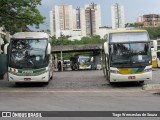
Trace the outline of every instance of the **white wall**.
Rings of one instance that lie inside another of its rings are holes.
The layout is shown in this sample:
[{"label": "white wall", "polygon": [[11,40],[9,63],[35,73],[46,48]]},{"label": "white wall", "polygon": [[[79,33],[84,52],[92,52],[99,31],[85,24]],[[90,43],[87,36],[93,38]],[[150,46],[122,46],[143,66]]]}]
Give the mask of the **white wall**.
[{"label": "white wall", "polygon": [[53,25],[53,11],[50,11],[50,30],[51,36],[54,36]]},{"label": "white wall", "polygon": [[86,9],[82,8],[80,10],[81,19],[80,17],[81,23],[81,34],[82,36],[86,36],[86,23],[85,18],[86,20],[85,15],[85,10]]},{"label": "white wall", "polygon": [[101,10],[100,5],[95,6],[98,8],[96,8],[97,10],[96,9],[95,14],[96,18],[95,16],[96,19],[96,33],[98,36],[99,32],[99,27],[101,27]]},{"label": "white wall", "polygon": [[[118,4],[119,10],[120,14],[119,12],[120,17],[120,21],[121,21],[119,25],[119,28],[124,28],[125,26],[125,20],[124,7],[122,5]],[[111,6],[111,11],[112,25],[112,29],[116,29],[117,28],[116,23],[116,19],[115,8],[115,4]]]},{"label": "white wall", "polygon": [[110,32],[111,31],[113,30],[110,28],[99,28],[99,32],[100,38],[104,39],[104,36]]},{"label": "white wall", "polygon": [[60,37],[62,35],[60,34],[67,36],[73,36],[71,37],[77,36],[81,36],[81,30],[79,29],[74,29],[70,30],[60,30],[56,32],[56,38]]}]

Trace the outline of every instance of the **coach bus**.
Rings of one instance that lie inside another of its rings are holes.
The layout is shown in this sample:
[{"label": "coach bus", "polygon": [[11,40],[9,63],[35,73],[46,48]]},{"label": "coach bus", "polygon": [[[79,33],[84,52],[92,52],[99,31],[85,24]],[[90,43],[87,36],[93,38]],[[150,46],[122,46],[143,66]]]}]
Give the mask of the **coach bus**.
[{"label": "coach bus", "polygon": [[49,36],[47,33],[39,32],[20,32],[15,34],[14,34],[10,41],[10,42],[7,48],[8,60],[8,78],[9,82],[13,82],[17,83],[24,82],[43,82],[44,84],[48,84],[49,80],[51,79],[53,74],[52,69],[52,61],[51,50],[51,46],[49,42]]},{"label": "coach bus", "polygon": [[71,64],[71,69],[74,70],[91,70],[92,68],[91,64],[91,60],[90,56],[86,56],[81,55],[77,56],[74,56],[70,58]]},{"label": "coach bus", "polygon": [[142,83],[146,80],[151,80],[152,78],[152,62],[151,51],[149,35],[148,35],[147,31],[143,30],[113,30],[106,35],[106,41],[104,44],[104,51],[102,55],[103,68],[104,74],[105,75],[107,80],[109,80],[110,84],[112,84],[115,82],[124,82],[137,81],[141,83]]}]

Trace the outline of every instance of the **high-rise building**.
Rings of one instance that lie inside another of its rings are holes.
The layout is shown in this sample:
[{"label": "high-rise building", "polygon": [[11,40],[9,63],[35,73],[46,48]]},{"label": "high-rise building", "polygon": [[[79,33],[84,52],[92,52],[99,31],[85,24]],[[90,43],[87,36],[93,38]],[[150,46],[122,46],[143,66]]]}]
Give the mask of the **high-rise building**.
[{"label": "high-rise building", "polygon": [[73,29],[81,29],[81,23],[80,19],[81,17],[80,12],[80,8],[78,7],[75,9],[73,9]]},{"label": "high-rise building", "polygon": [[101,12],[100,5],[99,5],[92,3],[88,5],[85,5],[85,8],[82,8],[81,11],[81,27],[82,35],[85,36],[98,35],[99,33],[99,27],[101,27]]},{"label": "high-rise building", "polygon": [[145,14],[147,15],[140,16],[138,17],[137,22],[138,23],[144,24],[142,25],[145,27],[160,27],[160,14]]},{"label": "high-rise building", "polygon": [[112,29],[123,28],[125,27],[125,22],[124,7],[123,6],[117,3],[115,3],[115,4],[111,6],[112,21]]},{"label": "high-rise building", "polygon": [[50,27],[51,35],[54,35],[61,34],[61,31],[64,30],[68,30],[73,29],[73,18],[72,20],[73,16],[72,11],[73,10],[72,5],[61,5],[57,6],[57,4],[54,9],[51,11],[50,12]]},{"label": "high-rise building", "polygon": [[51,12],[50,10],[50,27],[51,35],[55,35],[59,37],[62,34],[72,36],[79,34],[78,35],[86,36],[97,35],[99,34],[99,27],[101,27],[101,12],[100,5],[99,5],[92,3],[88,5],[87,6],[86,4],[84,8],[80,8],[78,7],[75,9],[72,8],[72,5],[61,5],[57,6],[57,4]]}]

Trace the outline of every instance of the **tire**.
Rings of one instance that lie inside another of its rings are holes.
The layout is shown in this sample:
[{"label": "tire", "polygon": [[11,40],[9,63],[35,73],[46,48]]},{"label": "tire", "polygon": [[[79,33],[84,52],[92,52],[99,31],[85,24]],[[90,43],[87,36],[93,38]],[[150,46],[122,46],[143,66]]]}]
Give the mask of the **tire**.
[{"label": "tire", "polygon": [[108,70],[108,80],[110,85],[113,85],[113,82],[110,81],[110,74]]},{"label": "tire", "polygon": [[104,73],[104,76],[106,76],[106,80],[108,80],[107,76],[108,78],[107,68],[106,59],[106,55],[104,56],[105,62],[104,60],[105,68],[103,69]]},{"label": "tire", "polygon": [[19,82],[15,82],[16,87],[17,86],[20,86],[22,84]]},{"label": "tire", "polygon": [[53,70],[52,72],[52,76],[51,74],[50,81],[53,77]]},{"label": "tire", "polygon": [[114,83],[109,81],[110,85],[114,85]]},{"label": "tire", "polygon": [[140,84],[143,84],[145,82],[143,81],[139,81]]},{"label": "tire", "polygon": [[79,65],[75,64],[75,70],[79,70],[78,66]]},{"label": "tire", "polygon": [[49,82],[45,82],[42,84],[47,85],[49,84]]},{"label": "tire", "polygon": [[71,68],[73,72],[75,70],[73,66]]},{"label": "tire", "polygon": [[103,69],[103,74],[105,78],[106,76],[106,71],[104,67]]},{"label": "tire", "polygon": [[110,85],[113,85],[114,83],[115,82],[111,82],[110,79],[110,73],[108,69],[107,74],[107,79]]},{"label": "tire", "polygon": [[106,67],[105,69],[105,73],[106,81],[108,81],[108,71]]}]

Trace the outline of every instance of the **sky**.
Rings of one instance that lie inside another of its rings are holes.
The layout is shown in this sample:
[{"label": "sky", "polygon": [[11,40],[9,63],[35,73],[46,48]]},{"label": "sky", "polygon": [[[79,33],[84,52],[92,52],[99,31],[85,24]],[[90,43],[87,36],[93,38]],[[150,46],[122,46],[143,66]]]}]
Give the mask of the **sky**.
[{"label": "sky", "polygon": [[40,25],[40,30],[50,29],[49,28],[49,11],[51,11],[54,7],[55,5],[66,4],[71,5],[74,7],[72,8],[80,7],[84,7],[85,4],[89,4],[93,2],[96,4],[100,4],[101,8],[101,16],[102,26],[111,26],[111,5],[115,4],[113,3],[118,3],[124,6],[125,18],[125,23],[132,23],[136,22],[138,16],[140,16],[144,14],[160,14],[160,0],[42,0],[40,6],[38,6],[38,8],[41,14],[46,17],[45,22],[44,24]]}]

